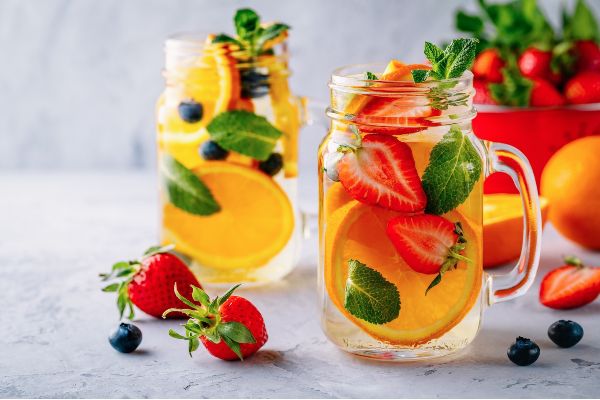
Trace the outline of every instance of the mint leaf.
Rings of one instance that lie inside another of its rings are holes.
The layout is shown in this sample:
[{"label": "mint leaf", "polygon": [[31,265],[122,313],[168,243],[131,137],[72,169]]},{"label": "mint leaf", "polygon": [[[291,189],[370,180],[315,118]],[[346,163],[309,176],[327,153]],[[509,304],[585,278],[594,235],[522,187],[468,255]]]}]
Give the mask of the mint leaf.
[{"label": "mint leaf", "polygon": [[563,34],[564,38],[571,41],[586,40],[591,40],[600,41],[600,34],[597,20],[592,12],[583,0],[578,0],[573,13],[570,17],[564,9],[563,12]]},{"label": "mint leaf", "polygon": [[256,33],[260,26],[260,18],[254,10],[250,9],[238,9],[234,17],[234,22],[237,34],[241,40],[251,40]]},{"label": "mint leaf", "polygon": [[278,140],[283,133],[269,123],[266,118],[244,110],[235,110],[221,113],[214,118],[207,127],[207,129],[212,139],[224,148],[262,161],[266,160],[272,152]]},{"label": "mint leaf", "polygon": [[384,278],[382,274],[357,260],[350,259],[348,263],[349,272],[345,290],[345,299],[344,306],[353,316],[374,324],[383,324],[391,321],[397,318],[400,312],[400,296],[396,286]]},{"label": "mint leaf", "polygon": [[466,200],[482,172],[482,163],[479,155],[470,141],[469,137],[462,132],[458,125],[452,125],[449,132],[445,134],[441,141],[437,143],[431,151],[429,163],[422,177],[422,184],[428,200],[426,209],[427,213],[441,215],[455,208]]},{"label": "mint leaf", "polygon": [[162,179],[162,183],[169,202],[178,208],[191,214],[206,216],[220,211],[220,208],[209,190],[196,174],[189,170],[170,155],[166,154],[162,158],[160,169],[160,174]]},{"label": "mint leaf", "polygon": [[364,78],[366,80],[378,80],[378,78],[374,73],[367,71],[366,73],[365,71]]},{"label": "mint leaf", "polygon": [[444,53],[442,49],[441,49],[437,46],[436,45],[429,42],[425,42],[424,53],[426,57],[432,64],[438,62],[444,55]]},{"label": "mint leaf", "polygon": [[412,70],[411,72],[413,79],[414,83],[420,83],[426,81],[429,76],[431,71],[429,70]]},{"label": "mint leaf", "polygon": [[263,47],[265,43],[270,40],[274,39],[280,35],[284,32],[290,29],[290,26],[282,23],[275,23],[266,27],[260,34],[260,36],[257,41],[257,46],[259,49]]},{"label": "mint leaf", "polygon": [[242,47],[242,44],[236,39],[228,35],[222,33],[217,35],[213,38],[212,43],[232,43]]},{"label": "mint leaf", "polygon": [[489,85],[491,95],[494,100],[500,104],[518,107],[524,107],[529,105],[530,97],[533,84],[530,80],[522,76],[518,67],[515,56],[510,54],[505,56],[506,64],[502,71],[504,80],[500,83],[493,83]]}]

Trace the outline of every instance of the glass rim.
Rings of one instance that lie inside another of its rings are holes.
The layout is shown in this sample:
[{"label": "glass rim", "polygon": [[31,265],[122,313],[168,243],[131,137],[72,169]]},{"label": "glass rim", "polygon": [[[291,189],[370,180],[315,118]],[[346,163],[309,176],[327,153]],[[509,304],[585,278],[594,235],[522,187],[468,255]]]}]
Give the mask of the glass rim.
[{"label": "glass rim", "polygon": [[389,80],[381,79],[373,80],[367,79],[361,76],[357,76],[357,73],[363,73],[369,71],[376,71],[380,73],[384,70],[388,63],[386,62],[377,62],[373,63],[368,63],[350,64],[339,67],[332,71],[330,81],[330,85],[342,87],[369,87],[374,83],[383,84],[387,87],[397,86],[402,87],[412,86],[413,87],[428,86],[430,82],[441,83],[457,82],[473,80],[474,77],[471,71],[467,70],[462,76],[455,78],[417,83],[411,80]]}]

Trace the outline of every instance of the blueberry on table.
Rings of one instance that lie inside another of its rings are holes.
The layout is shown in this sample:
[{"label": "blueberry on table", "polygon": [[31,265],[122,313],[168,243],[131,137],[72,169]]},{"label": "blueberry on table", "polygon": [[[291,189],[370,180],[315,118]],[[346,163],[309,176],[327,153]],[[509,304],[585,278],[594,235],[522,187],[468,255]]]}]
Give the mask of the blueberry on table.
[{"label": "blueberry on table", "polygon": [[568,348],[573,346],[579,342],[582,338],[584,333],[582,326],[573,321],[567,320],[560,320],[553,323],[548,329],[548,336],[557,346],[564,348]]},{"label": "blueberry on table", "polygon": [[192,100],[183,101],[179,104],[178,108],[178,112],[181,119],[186,122],[191,123],[197,123],[202,119],[203,115],[203,108],[201,104]]},{"label": "blueberry on table", "polygon": [[229,154],[229,152],[221,147],[219,144],[210,140],[203,143],[201,147],[200,152],[201,156],[206,160],[222,160],[226,158]]},{"label": "blueberry on table", "polygon": [[132,324],[121,322],[117,328],[109,334],[109,342],[114,349],[122,353],[130,353],[137,349],[142,340],[142,332],[138,327]]},{"label": "blueberry on table", "polygon": [[259,169],[269,175],[272,176],[276,175],[283,167],[283,159],[281,154],[277,153],[272,153],[265,161],[261,161],[258,166]]},{"label": "blueberry on table", "polygon": [[259,72],[256,69],[252,68],[250,69],[240,70],[241,90],[241,98],[259,98],[264,96],[269,93],[269,78],[267,74],[263,74]]},{"label": "blueberry on table", "polygon": [[521,337],[517,337],[515,343],[511,345],[507,352],[508,358],[514,363],[520,366],[527,366],[533,364],[538,358],[540,354],[540,349],[538,345],[530,339]]}]

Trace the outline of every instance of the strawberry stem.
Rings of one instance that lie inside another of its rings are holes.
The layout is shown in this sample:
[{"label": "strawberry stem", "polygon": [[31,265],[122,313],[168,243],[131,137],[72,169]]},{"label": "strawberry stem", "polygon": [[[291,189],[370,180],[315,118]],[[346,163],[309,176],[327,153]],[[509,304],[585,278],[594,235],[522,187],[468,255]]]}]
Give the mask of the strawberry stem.
[{"label": "strawberry stem", "polygon": [[572,255],[570,255],[564,257],[564,262],[568,265],[574,266],[579,268],[583,268],[585,266],[584,265],[581,259],[576,256]]}]

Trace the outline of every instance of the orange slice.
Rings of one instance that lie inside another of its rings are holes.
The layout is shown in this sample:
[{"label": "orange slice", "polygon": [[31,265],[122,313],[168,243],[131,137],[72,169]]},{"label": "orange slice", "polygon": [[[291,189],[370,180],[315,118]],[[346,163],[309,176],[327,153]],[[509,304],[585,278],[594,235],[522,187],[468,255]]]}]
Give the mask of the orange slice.
[{"label": "orange slice", "polygon": [[164,233],[163,242],[175,244],[177,249],[189,255],[202,265],[218,269],[254,268],[261,267],[281,251],[290,239],[294,226],[294,216],[291,204],[286,195],[278,185],[267,175],[251,168],[222,161],[213,161],[205,163],[193,172],[208,186],[222,210],[209,216],[198,216],[187,213],[166,202],[163,207],[163,219]]},{"label": "orange slice", "polygon": [[[168,88],[158,103],[158,143],[159,147],[170,154],[188,168],[194,168],[203,162],[198,152],[199,145],[208,137],[204,135],[206,125],[218,114],[231,108],[238,106],[240,94],[240,85],[239,72],[235,64],[235,60],[223,46],[214,45],[206,48],[203,55],[198,61],[197,66],[183,68],[176,72],[176,79],[180,81],[177,85]],[[178,112],[179,102],[187,100],[194,100],[202,105],[203,115],[202,119],[196,123],[189,123],[181,119]]]},{"label": "orange slice", "polygon": [[[521,252],[523,233],[523,207],[520,195],[516,194],[490,194],[483,197],[483,265],[487,268],[498,266],[517,259]],[[542,223],[545,224],[548,216],[549,204],[548,200],[544,197],[540,197],[540,203],[542,214]]]},{"label": "orange slice", "polygon": [[326,216],[333,214],[336,210],[340,208],[349,202],[353,200],[341,183],[337,182],[331,185],[327,190],[325,196],[324,207],[325,207],[324,211]]},{"label": "orange slice", "polygon": [[[325,281],[329,296],[340,311],[367,333],[378,340],[395,345],[415,345],[427,342],[443,335],[463,319],[478,298],[482,281],[481,256],[481,240],[459,212],[453,211],[445,215],[451,222],[461,221],[468,246],[464,253],[473,263],[460,262],[457,269],[444,274],[442,282],[425,296],[425,291],[435,275],[421,274],[409,268],[397,252],[385,233],[387,221],[399,213],[366,205],[353,200],[340,208],[328,217],[325,238]],[[389,281],[397,286],[401,300],[401,310],[398,318],[388,323],[379,325],[369,323],[350,314],[344,308],[345,289],[348,272],[347,260],[356,259],[379,272]]]}]

